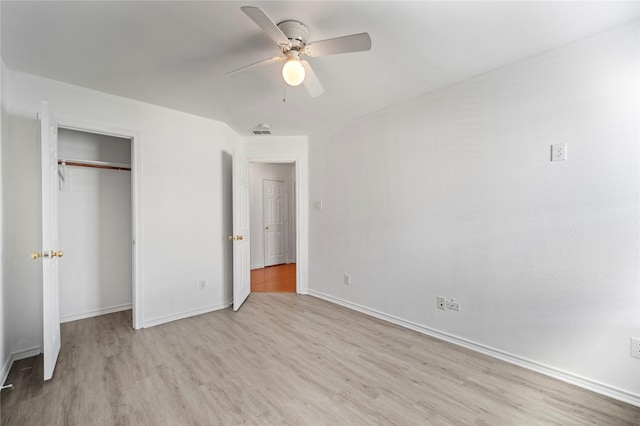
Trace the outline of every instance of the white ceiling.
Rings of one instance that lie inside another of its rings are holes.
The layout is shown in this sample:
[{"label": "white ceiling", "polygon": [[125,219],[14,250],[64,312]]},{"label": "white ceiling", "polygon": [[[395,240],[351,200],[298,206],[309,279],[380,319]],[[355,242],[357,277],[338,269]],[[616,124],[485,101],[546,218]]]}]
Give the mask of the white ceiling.
[{"label": "white ceiling", "polygon": [[[273,133],[281,135],[308,134],[320,129],[337,125],[388,106],[472,77],[639,18],[640,2],[521,2],[319,1],[220,1],[212,2],[168,1],[111,2],[79,1],[15,2],[2,0],[1,5],[2,56],[8,68],[183,111],[225,122],[242,135],[247,135],[260,123],[270,123]],[[287,103],[282,103],[284,86],[278,63],[231,78],[224,77],[225,72],[280,54],[278,47],[239,9],[243,4],[261,7],[276,23],[288,19],[297,19],[309,27],[312,41],[367,31],[372,39],[372,51],[308,59],[325,88],[325,94],[311,99],[302,86],[286,89]]]}]

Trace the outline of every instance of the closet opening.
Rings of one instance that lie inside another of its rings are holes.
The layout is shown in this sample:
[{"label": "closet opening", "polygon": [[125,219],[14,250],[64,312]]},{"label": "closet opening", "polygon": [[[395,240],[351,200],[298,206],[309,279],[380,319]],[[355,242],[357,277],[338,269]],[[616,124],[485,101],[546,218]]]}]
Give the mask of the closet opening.
[{"label": "closet opening", "polygon": [[58,228],[60,245],[65,248],[64,261],[59,265],[60,311],[60,322],[68,322],[121,311],[131,311],[134,304],[133,201],[132,151],[134,139],[61,127],[58,130],[58,162],[59,174],[58,211]]}]

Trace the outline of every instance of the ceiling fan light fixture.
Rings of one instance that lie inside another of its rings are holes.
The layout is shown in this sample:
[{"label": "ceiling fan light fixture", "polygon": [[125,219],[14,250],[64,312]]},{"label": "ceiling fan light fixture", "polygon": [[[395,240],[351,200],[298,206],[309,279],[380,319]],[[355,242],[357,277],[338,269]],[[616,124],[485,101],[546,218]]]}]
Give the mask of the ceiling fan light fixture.
[{"label": "ceiling fan light fixture", "polygon": [[[256,67],[279,62],[286,61],[282,69],[282,77],[289,86],[298,86],[303,83],[311,97],[317,97],[325,91],[311,66],[307,61],[301,59],[301,55],[307,55],[311,57],[316,57],[366,51],[371,50],[371,38],[366,32],[310,42],[309,37],[309,30],[305,24],[295,20],[287,20],[276,24],[261,8],[253,6],[242,6],[241,10],[277,44],[283,55],[267,59],[235,70],[224,74],[228,76],[234,76]],[[287,101],[285,96],[283,102]]]},{"label": "ceiling fan light fixture", "polygon": [[301,84],[304,80],[305,76],[305,70],[299,59],[299,54],[296,50],[291,50],[287,55],[287,60],[283,67],[282,72],[283,78],[285,82],[291,86],[297,86]]}]

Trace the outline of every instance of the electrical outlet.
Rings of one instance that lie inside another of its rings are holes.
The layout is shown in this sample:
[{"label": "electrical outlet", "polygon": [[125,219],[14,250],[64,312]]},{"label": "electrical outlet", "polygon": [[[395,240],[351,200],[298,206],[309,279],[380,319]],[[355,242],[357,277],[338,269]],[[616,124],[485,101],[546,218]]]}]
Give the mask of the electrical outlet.
[{"label": "electrical outlet", "polygon": [[351,281],[350,274],[346,274],[345,272],[344,276],[343,281],[345,285],[350,285]]},{"label": "electrical outlet", "polygon": [[207,286],[206,280],[199,280],[198,282],[198,286],[199,290],[204,290],[208,287]]},{"label": "electrical outlet", "polygon": [[633,338],[632,336],[631,341],[631,356],[636,358],[640,358],[640,338]]},{"label": "electrical outlet", "polygon": [[567,145],[566,143],[564,144],[556,144],[551,146],[551,161],[565,161],[567,158]]},{"label": "electrical outlet", "polygon": [[437,308],[445,311],[446,307],[445,297],[438,296],[437,299]]},{"label": "electrical outlet", "polygon": [[446,300],[446,309],[457,311],[460,311],[460,306],[459,302],[456,301],[452,298],[450,298]]}]

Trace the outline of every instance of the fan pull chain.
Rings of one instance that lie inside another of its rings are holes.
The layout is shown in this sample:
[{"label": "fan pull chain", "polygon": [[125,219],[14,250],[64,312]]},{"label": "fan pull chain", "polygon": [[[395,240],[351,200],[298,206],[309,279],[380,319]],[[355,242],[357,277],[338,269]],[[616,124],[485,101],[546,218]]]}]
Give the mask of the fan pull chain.
[{"label": "fan pull chain", "polygon": [[283,87],[283,97],[282,102],[285,103],[287,102],[286,91],[286,87],[287,86]]}]

